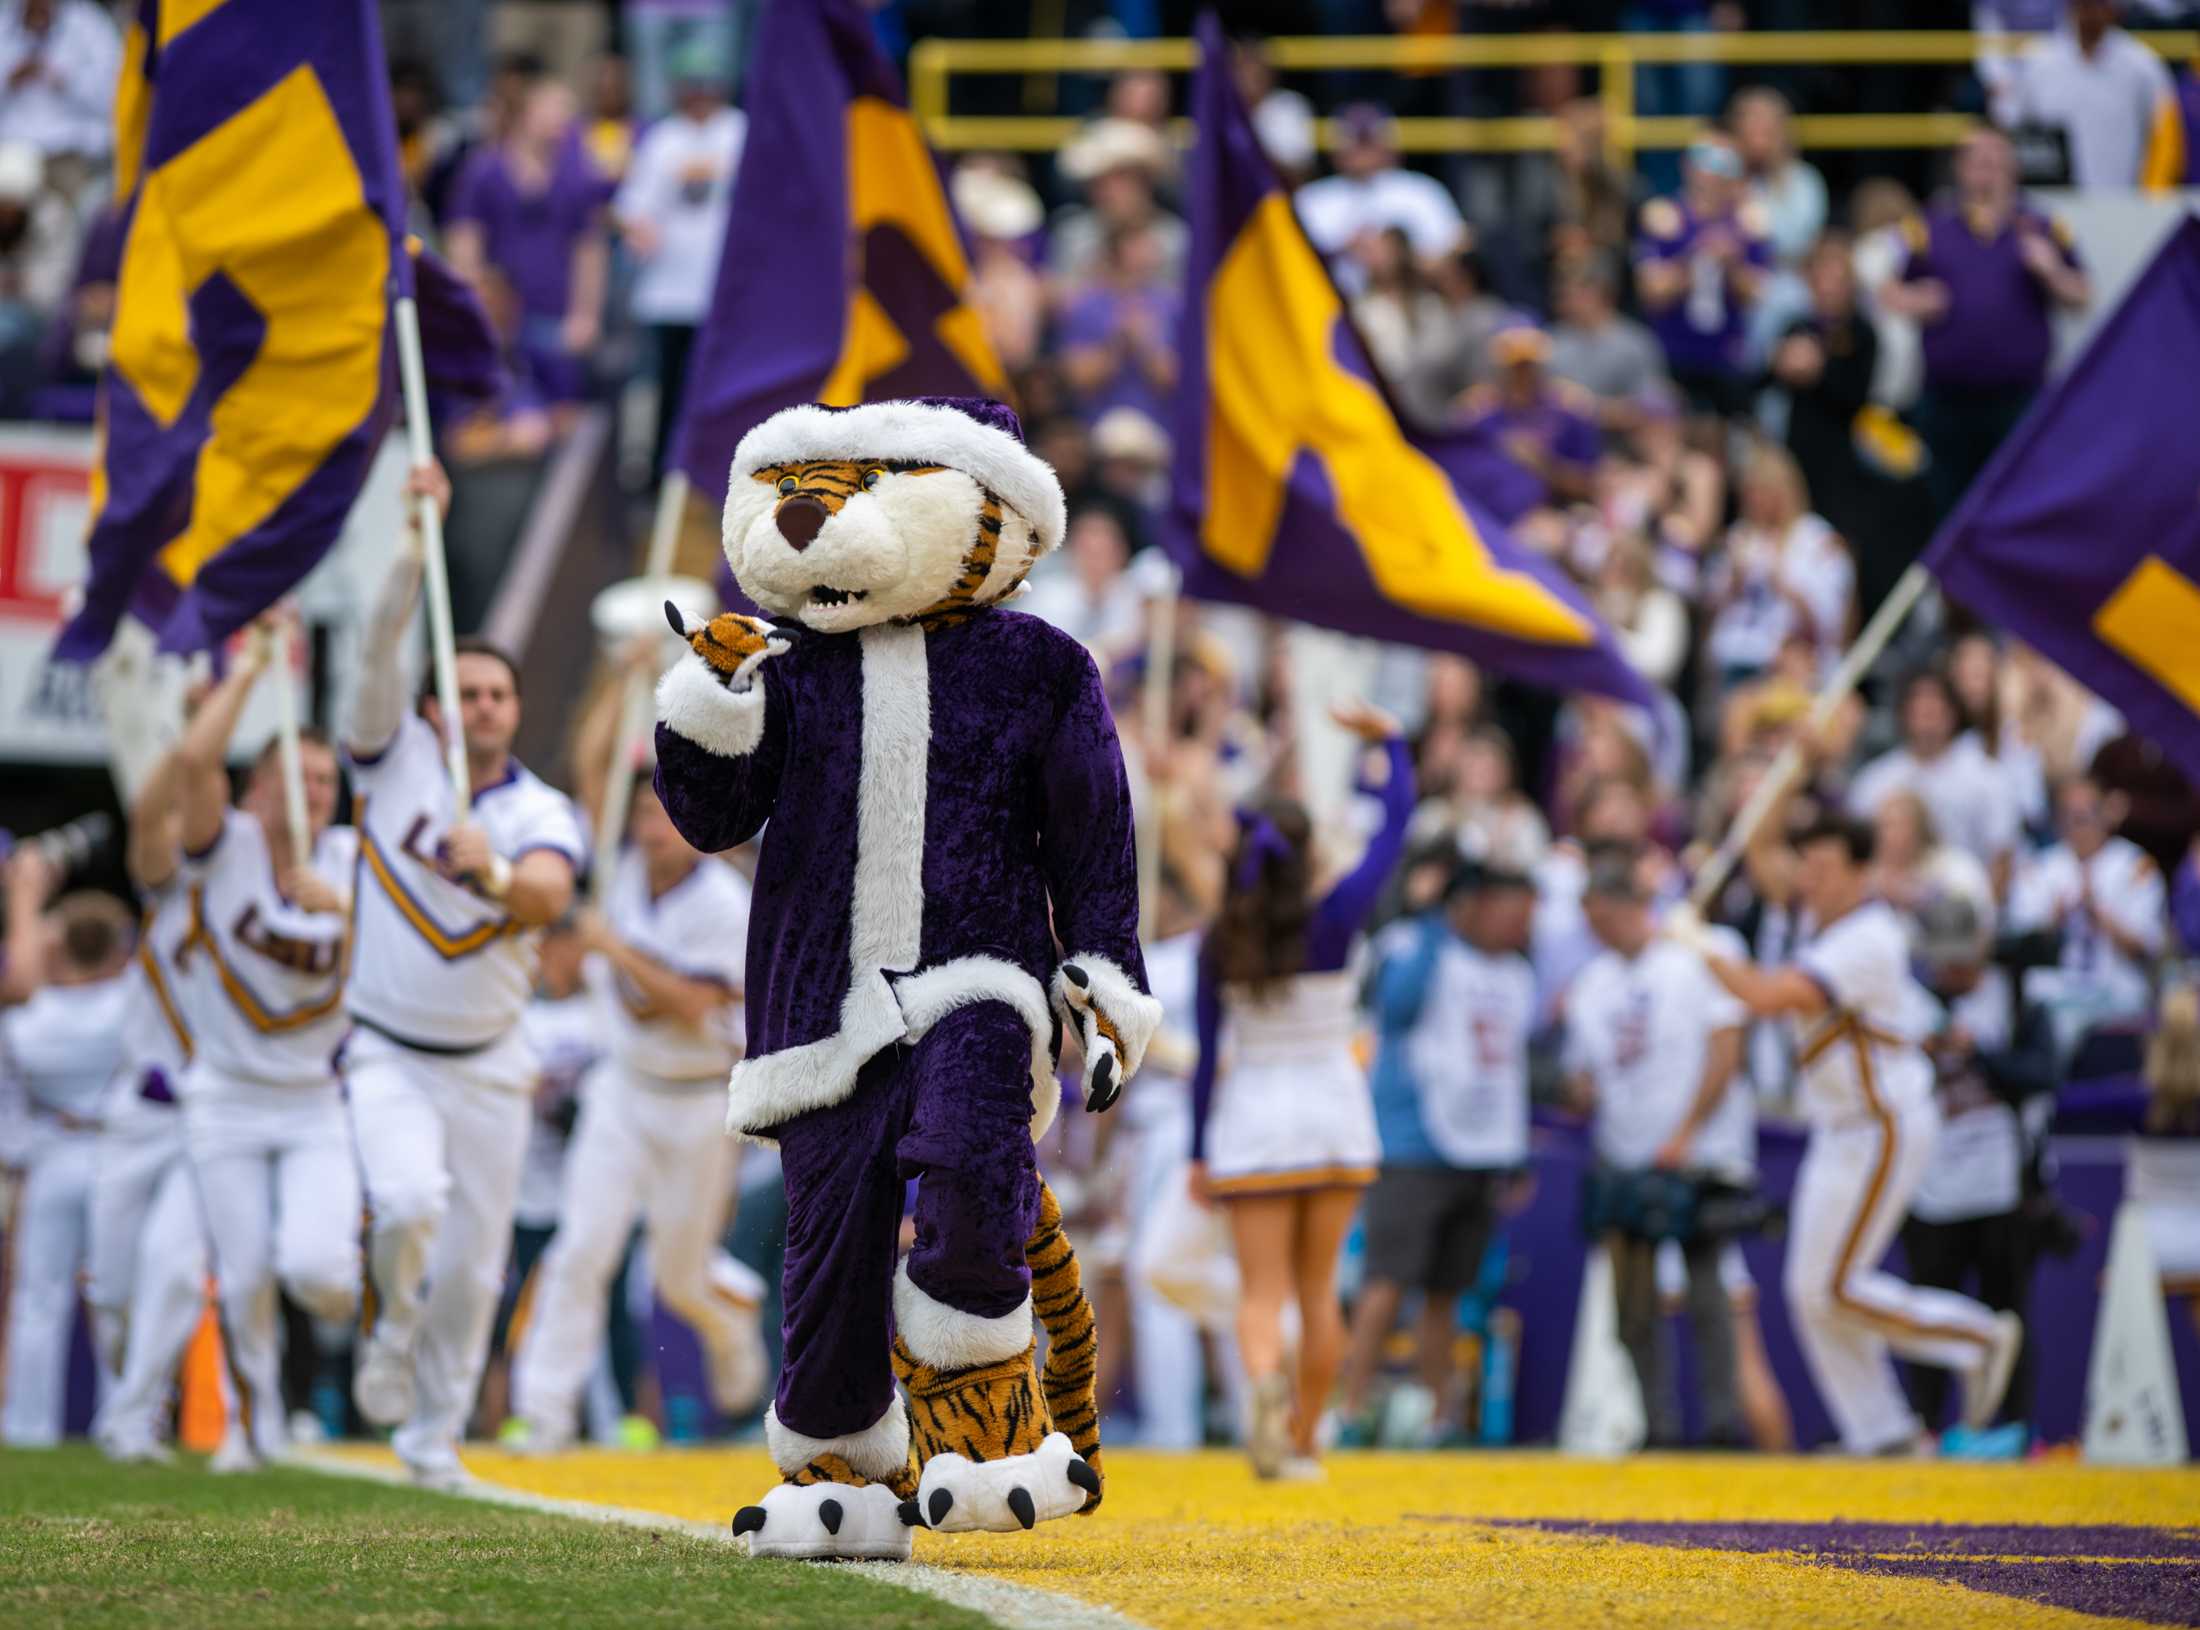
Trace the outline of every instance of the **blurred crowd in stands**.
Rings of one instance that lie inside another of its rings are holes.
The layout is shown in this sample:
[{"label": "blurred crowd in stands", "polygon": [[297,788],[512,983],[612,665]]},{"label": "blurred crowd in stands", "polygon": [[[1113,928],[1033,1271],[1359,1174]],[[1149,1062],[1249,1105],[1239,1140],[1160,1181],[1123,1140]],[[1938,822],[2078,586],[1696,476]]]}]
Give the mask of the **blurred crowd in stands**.
[{"label": "blurred crowd in stands", "polygon": [[[1261,136],[1404,414],[1424,424],[1485,425],[1545,489],[1518,533],[1582,584],[1661,697],[1656,712],[1537,691],[1423,651],[1360,652],[1372,697],[1404,724],[1419,798],[1388,917],[1435,910],[1459,857],[1534,888],[1518,951],[1534,970],[1538,1040],[1557,1058],[1573,978],[1609,942],[1583,900],[1593,873],[1621,868],[1645,898],[1670,901],[1809,711],[1813,693],[2046,380],[2057,318],[2095,298],[2072,234],[2024,191],[2018,134],[2058,127],[2072,180],[2088,190],[2183,184],[2200,157],[2196,64],[2165,62],[2123,30],[2192,22],[2180,0],[1831,5],[1830,0],[1308,0],[1258,9],[1269,33],[1877,25],[2058,31],[2023,58],[1923,69],[1644,68],[1637,108],[1703,119],[1686,148],[1615,165],[1591,75],[1572,69],[1279,78],[1248,38],[1237,66]],[[1090,115],[1059,154],[956,156],[949,189],[971,243],[975,304],[1011,377],[1030,438],[1070,494],[1069,541],[1022,602],[1095,650],[1162,850],[1155,940],[1197,933],[1222,901],[1235,806],[1264,789],[1296,792],[1356,842],[1344,789],[1311,785],[1295,637],[1228,608],[1176,607],[1165,709],[1141,708],[1154,609],[1169,593],[1153,535],[1168,489],[1187,225],[1181,209],[1181,77],[1133,72],[1062,84],[1067,107]],[[2102,701],[1955,606],[1929,603],[1864,689],[1807,741],[1809,796],[1874,822],[1878,889],[1913,914],[1920,960],[1951,1002],[1987,987],[2000,1050],[2036,1045],[2046,1063],[2022,1093],[1953,1069],[1951,1111],[2009,1123],[2012,1176],[1983,1202],[2027,1254],[2044,1238],[2040,1142],[2059,1082],[2138,1071],[2165,966],[2200,953],[2200,797]],[[666,426],[712,286],[745,129],[734,92],[756,6],[435,3],[386,6],[397,119],[418,227],[482,293],[508,346],[513,392],[446,436],[453,463],[538,454],[591,402],[643,416],[628,441],[661,468]],[[109,104],[120,52],[115,18],[93,0],[0,0],[0,393],[5,414],[86,419],[115,295]],[[1185,1042],[1157,1051],[1105,1143],[1051,1154],[1104,1291],[1124,1286],[1167,1173],[1183,1163]],[[1823,167],[1797,148],[1801,111],[1975,111],[1979,128],[1946,156],[1845,154]],[[1177,1316],[1135,1289],[1103,1313],[1139,1376],[1141,1429],[1151,1442],[1198,1440],[1199,1387],[1161,1398]],[[1398,115],[1552,113],[1555,151],[1406,161]],[[1020,32],[1028,8],[911,0],[879,10],[888,37]],[[1715,911],[1770,957],[1794,930],[1776,867],[1745,867]],[[1066,7],[1072,25],[1183,34],[1188,7],[1124,0]],[[1776,1113],[1789,1097],[1792,1060],[1769,1029],[1749,1042],[1746,1101]],[[1374,1433],[1424,1443],[1464,1429],[1462,1399],[1433,1389]],[[1562,1115],[1570,1095],[1556,1066],[1535,1075],[1539,1097]],[[972,81],[970,111],[1019,82]],[[2021,1300],[2022,1270],[1985,1290]]]}]

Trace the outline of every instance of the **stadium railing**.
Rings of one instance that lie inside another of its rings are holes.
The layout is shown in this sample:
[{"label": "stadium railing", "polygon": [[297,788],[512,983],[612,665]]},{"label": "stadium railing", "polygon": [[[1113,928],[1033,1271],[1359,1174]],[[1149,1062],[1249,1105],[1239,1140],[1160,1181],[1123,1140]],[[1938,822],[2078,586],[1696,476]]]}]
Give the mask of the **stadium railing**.
[{"label": "stadium railing", "polygon": [[[1616,160],[1628,161],[1639,151],[1684,148],[1703,126],[1697,117],[1636,115],[1636,68],[1681,63],[1708,63],[1733,67],[1960,65],[1986,54],[2023,52],[2038,36],[2015,34],[1995,36],[1959,31],[1837,31],[1671,34],[1584,34],[1279,37],[1264,42],[1269,61],[1278,72],[1377,70],[1419,75],[1462,70],[1571,66],[1597,69],[1606,141]],[[967,116],[950,113],[950,81],[957,75],[1027,76],[1048,105],[1055,101],[1051,76],[1142,69],[1187,72],[1195,65],[1196,43],[1188,39],[1126,40],[1065,39],[983,40],[930,37],[915,43],[909,57],[910,104],[939,150],[1056,151],[1074,135],[1081,120],[1053,114]],[[1934,150],[1955,145],[1979,120],[1956,112],[1800,114],[1793,127],[1803,149]],[[1406,152],[1549,152],[1558,144],[1558,121],[1547,115],[1487,117],[1402,117],[1397,120],[1399,147]],[[2200,31],[2146,31],[2136,36],[2174,63],[2200,56]],[[1333,120],[1317,123],[1317,144],[1325,152],[1335,144]],[[1178,140],[1189,141],[1189,121],[1179,120]]]}]

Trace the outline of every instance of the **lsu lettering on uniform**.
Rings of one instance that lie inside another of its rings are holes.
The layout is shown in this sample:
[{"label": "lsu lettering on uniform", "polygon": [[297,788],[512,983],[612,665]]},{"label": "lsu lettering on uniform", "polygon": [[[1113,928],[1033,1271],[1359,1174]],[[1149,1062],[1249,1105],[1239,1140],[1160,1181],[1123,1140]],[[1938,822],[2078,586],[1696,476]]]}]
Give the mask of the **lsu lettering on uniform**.
[{"label": "lsu lettering on uniform", "polygon": [[1784,1290],[1801,1345],[1846,1449],[1867,1454],[1907,1444],[1920,1429],[1889,1364],[1890,1349],[1913,1361],[1974,1375],[1988,1363],[1999,1333],[1993,1314],[1966,1296],[1912,1286],[1879,1267],[1932,1156],[1939,1125],[1932,1066],[1922,1046],[1938,1022],[1934,1003],[1909,974],[1907,938],[1901,920],[1887,903],[1870,900],[1821,929],[1799,955],[1796,965],[1824,991],[1828,1010],[1802,1024],[1797,1054],[1811,1132],[1791,1201]]},{"label": "lsu lettering on uniform", "polygon": [[188,1157],[179,1092],[195,1047],[187,1004],[199,999],[176,959],[191,931],[190,892],[180,875],[150,891],[133,963],[123,977],[127,990],[121,1034],[124,1060],[109,1089],[99,1140],[91,1211],[88,1289],[94,1329],[111,1382],[92,1431],[108,1452],[128,1457],[153,1451],[160,1437],[159,1416],[182,1355],[199,1321],[210,1264],[204,1218]]},{"label": "lsu lettering on uniform", "polygon": [[[184,857],[183,878],[190,891],[190,924],[174,960],[188,983],[194,1049],[182,1089],[187,1150],[197,1182],[216,1271],[219,1311],[232,1380],[254,1450],[266,1457],[285,1447],[285,1416],[281,1401],[277,1284],[313,1317],[343,1323],[355,1314],[361,1288],[357,1245],[362,1189],[334,1059],[347,1030],[342,997],[351,947],[347,915],[304,910],[282,894],[258,817],[231,808],[210,848]],[[320,834],[311,869],[340,892],[350,887],[358,849],[354,829],[334,826]]]},{"label": "lsu lettering on uniform", "polygon": [[119,1059],[126,986],[120,978],[41,988],[26,1002],[0,1014],[0,1068],[25,1108],[22,1157],[27,1172],[19,1195],[12,1247],[14,1267],[7,1317],[4,1407],[0,1407],[0,1441],[12,1447],[50,1447],[62,1433],[68,1346],[77,1303],[77,1276],[87,1259],[98,1119]]},{"label": "lsu lettering on uniform", "polygon": [[738,1146],[724,1132],[723,1087],[738,1056],[750,887],[732,866],[706,857],[662,895],[652,895],[642,854],[630,847],[619,858],[603,903],[609,925],[618,938],[666,968],[722,989],[726,1000],[701,1027],[662,1011],[605,959],[591,958],[586,969],[606,1029],[610,1057],[583,1101],[571,1148],[558,1216],[513,1377],[518,1408],[546,1445],[568,1437],[603,1340],[606,1298],[637,1216],[646,1222],[654,1287],[667,1306],[693,1328],[703,1348],[714,1400],[727,1413],[745,1412],[761,1393],[765,1360],[756,1321],[763,1286],[739,1296],[714,1279],[710,1265],[726,1220]]},{"label": "lsu lettering on uniform", "polygon": [[[532,991],[537,934],[516,924],[497,903],[442,876],[433,865],[437,844],[460,818],[437,735],[422,719],[407,716],[379,754],[349,753],[361,838],[350,1012],[355,1025],[343,1062],[372,1222],[369,1263],[377,1311],[357,1382],[363,1400],[394,1380],[403,1418],[393,1444],[406,1463],[425,1476],[456,1471],[456,1445],[473,1401],[501,1289],[528,1132],[535,1062],[518,1023]],[[476,791],[464,818],[480,825],[507,861],[547,847],[582,867],[587,846],[573,805],[514,760],[501,780]]]}]

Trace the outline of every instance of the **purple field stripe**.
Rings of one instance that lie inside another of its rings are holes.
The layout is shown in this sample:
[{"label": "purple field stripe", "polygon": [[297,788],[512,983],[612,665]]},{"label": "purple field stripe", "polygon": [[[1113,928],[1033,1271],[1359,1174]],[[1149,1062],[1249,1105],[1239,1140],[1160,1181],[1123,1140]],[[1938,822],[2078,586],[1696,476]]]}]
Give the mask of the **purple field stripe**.
[{"label": "purple field stripe", "polygon": [[2200,1530],[2118,1525],[1915,1524],[1823,1522],[1605,1522],[1569,1519],[1500,1519],[1490,1525],[1682,1548],[1777,1555],[1796,1562],[1884,1576],[1928,1579],[2077,1612],[2165,1625],[2200,1626]]},{"label": "purple field stripe", "polygon": [[1824,1555],[1914,1553],[1921,1557],[2053,1557],[2141,1559],[2200,1562],[2200,1530],[2120,1525],[2046,1525],[1826,1522],[1606,1522],[1572,1519],[1502,1519],[1491,1526],[1534,1528],[1557,1532],[1591,1534],[1632,1542],[1748,1552],[1795,1551]]}]

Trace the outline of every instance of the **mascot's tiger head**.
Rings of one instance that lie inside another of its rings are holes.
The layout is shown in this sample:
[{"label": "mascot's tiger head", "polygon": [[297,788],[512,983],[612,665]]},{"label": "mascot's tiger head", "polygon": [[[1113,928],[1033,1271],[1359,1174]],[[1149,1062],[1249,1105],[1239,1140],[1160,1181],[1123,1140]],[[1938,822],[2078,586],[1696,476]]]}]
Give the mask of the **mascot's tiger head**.
[{"label": "mascot's tiger head", "polygon": [[1018,418],[1006,405],[985,399],[936,397],[871,403],[848,408],[805,405],[780,411],[743,436],[732,463],[723,527],[724,546],[738,584],[766,612],[824,633],[976,610],[1014,593],[1036,560],[1060,543],[1065,527],[1064,495],[1052,470],[1025,447]]}]

